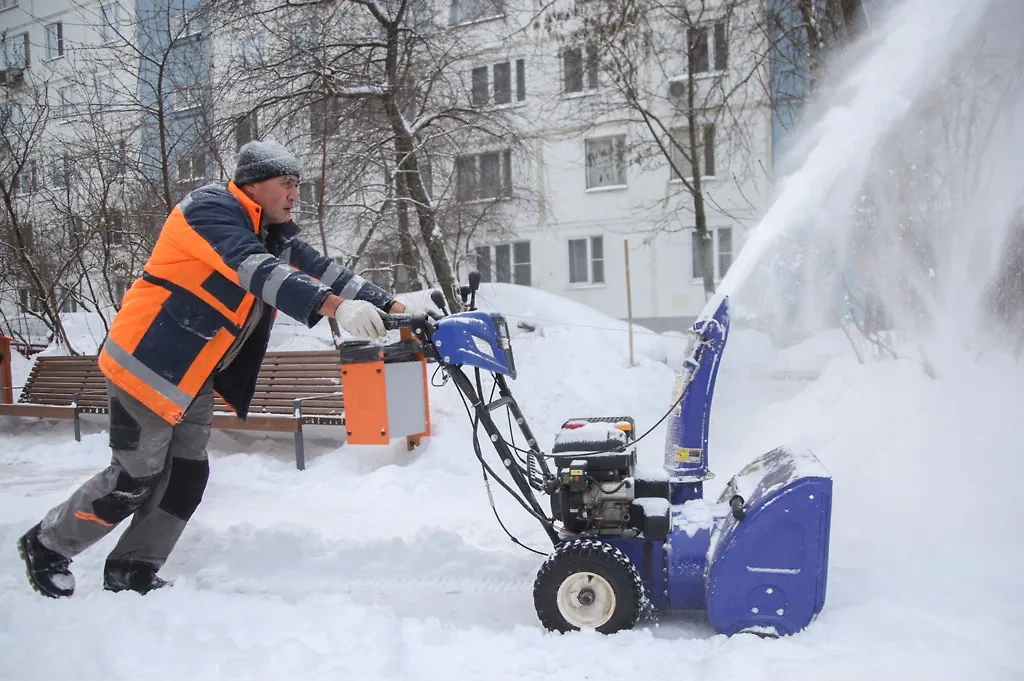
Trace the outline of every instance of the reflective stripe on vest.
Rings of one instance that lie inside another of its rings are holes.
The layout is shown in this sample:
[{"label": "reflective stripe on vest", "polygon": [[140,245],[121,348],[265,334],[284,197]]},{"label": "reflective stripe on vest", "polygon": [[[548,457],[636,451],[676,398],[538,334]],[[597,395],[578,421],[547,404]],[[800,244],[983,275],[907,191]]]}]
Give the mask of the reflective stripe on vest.
[{"label": "reflective stripe on vest", "polygon": [[108,337],[104,344],[103,349],[110,357],[127,372],[168,400],[184,412],[193,400],[192,396],[149,368]]}]

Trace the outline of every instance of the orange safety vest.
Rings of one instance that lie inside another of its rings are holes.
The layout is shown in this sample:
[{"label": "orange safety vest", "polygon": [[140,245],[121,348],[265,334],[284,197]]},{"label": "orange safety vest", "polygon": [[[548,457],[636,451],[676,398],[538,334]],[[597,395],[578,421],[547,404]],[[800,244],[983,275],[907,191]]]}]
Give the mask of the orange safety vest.
[{"label": "orange safety vest", "polygon": [[[256,297],[242,287],[237,270],[227,265],[211,244],[187,222],[183,208],[189,197],[171,211],[144,269],[145,275],[136,281],[124,296],[121,309],[115,317],[99,357],[99,367],[109,380],[134,397],[171,424],[177,423],[231,345],[253,306]],[[249,222],[237,226],[259,233],[261,208],[231,182],[227,189],[245,210]]]}]

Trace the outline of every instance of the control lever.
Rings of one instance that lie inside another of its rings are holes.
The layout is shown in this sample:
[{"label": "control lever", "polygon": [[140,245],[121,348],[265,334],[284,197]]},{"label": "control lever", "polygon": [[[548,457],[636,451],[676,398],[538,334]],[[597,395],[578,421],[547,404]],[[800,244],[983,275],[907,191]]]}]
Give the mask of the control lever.
[{"label": "control lever", "polygon": [[435,306],[445,315],[449,314],[446,307],[446,302],[442,291],[436,289],[431,290],[430,297]]},{"label": "control lever", "polygon": [[470,272],[468,276],[469,282],[469,286],[471,293],[470,310],[476,310],[476,293],[479,288],[481,277],[479,272],[474,270]]}]

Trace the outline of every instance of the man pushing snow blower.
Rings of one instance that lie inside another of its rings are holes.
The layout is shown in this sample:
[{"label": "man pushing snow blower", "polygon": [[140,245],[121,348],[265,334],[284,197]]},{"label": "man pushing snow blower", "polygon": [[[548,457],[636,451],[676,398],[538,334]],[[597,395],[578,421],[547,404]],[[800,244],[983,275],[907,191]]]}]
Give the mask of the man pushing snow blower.
[{"label": "man pushing snow blower", "polygon": [[144,594],[167,583],[157,575],[202,499],[209,475],[207,452],[216,390],[241,419],[246,417],[277,310],[312,327],[324,316],[333,316],[340,326],[357,338],[376,339],[386,334],[379,311],[421,313],[395,300],[391,294],[320,254],[298,236],[299,230],[289,216],[298,197],[300,161],[281,144],[256,140],[241,147],[232,180],[226,184],[209,184],[190,193],[170,213],[140,277],[126,294],[101,350],[99,365],[106,378],[109,398],[111,463],[49,512],[17,542],[32,587],[40,593],[53,598],[71,596],[76,583],[69,569],[70,561],[132,515],[132,521],[105,562],[103,588],[113,591],[130,590]]}]

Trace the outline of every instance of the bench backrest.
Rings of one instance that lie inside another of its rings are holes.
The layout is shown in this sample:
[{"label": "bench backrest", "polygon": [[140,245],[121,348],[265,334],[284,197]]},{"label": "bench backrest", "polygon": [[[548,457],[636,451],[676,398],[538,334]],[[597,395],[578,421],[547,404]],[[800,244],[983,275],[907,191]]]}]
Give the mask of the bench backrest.
[{"label": "bench backrest", "polygon": [[[340,354],[333,350],[313,351],[284,351],[267,353],[260,371],[250,412],[256,414],[271,414],[292,415],[294,398],[318,396],[303,402],[302,411],[304,415],[328,418],[344,416],[344,396],[331,394],[341,392]],[[19,398],[19,403],[67,406],[72,403],[75,393],[79,393],[79,406],[83,413],[106,413],[108,408],[105,377],[99,369],[96,355],[82,356],[38,356]],[[215,410],[222,413],[230,411],[218,395],[215,401]]]}]

